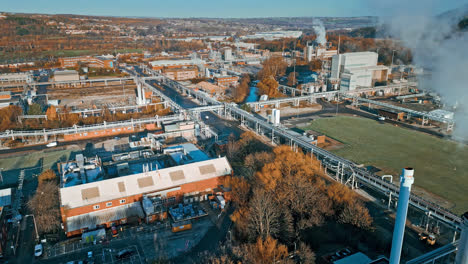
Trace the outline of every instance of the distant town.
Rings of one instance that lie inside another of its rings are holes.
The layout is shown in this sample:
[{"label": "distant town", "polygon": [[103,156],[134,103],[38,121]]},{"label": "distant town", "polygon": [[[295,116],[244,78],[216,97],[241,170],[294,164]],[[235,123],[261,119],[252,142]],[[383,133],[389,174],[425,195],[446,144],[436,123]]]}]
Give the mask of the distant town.
[{"label": "distant town", "polygon": [[[460,51],[468,31],[468,9],[459,9],[432,18],[438,27],[422,27],[419,34],[397,34],[407,29],[380,24],[377,17],[191,18],[141,18],[35,14],[0,12],[0,256],[5,263],[318,263],[330,264],[468,263],[468,150],[467,111],[462,73],[466,64],[466,51]],[[440,32],[444,39],[435,36],[434,31]]]}]

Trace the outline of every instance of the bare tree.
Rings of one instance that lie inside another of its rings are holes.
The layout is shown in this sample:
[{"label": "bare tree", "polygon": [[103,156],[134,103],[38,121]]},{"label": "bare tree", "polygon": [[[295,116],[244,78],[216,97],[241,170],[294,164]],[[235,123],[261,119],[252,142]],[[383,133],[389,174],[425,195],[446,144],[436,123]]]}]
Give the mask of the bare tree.
[{"label": "bare tree", "polygon": [[30,210],[34,214],[39,234],[40,233],[45,233],[50,232],[56,230],[60,227],[60,213],[58,203],[59,199],[58,194],[58,185],[52,182],[44,182],[38,186],[36,193],[28,202],[27,205]]},{"label": "bare tree", "polygon": [[269,236],[276,235],[280,232],[281,224],[281,219],[280,221],[281,214],[275,201],[273,193],[265,190],[261,188],[258,188],[253,191],[253,196],[249,204],[250,206],[250,220],[249,227],[254,238],[258,236],[264,239]]}]

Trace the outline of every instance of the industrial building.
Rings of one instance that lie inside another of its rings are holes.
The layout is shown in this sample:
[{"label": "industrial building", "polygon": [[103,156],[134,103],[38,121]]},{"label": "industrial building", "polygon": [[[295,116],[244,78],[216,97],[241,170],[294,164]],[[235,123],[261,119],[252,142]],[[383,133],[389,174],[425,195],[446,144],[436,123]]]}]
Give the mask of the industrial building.
[{"label": "industrial building", "polygon": [[11,103],[12,105],[12,95],[11,91],[7,91],[3,92],[0,92],[0,108],[8,107]]},{"label": "industrial building", "polygon": [[55,82],[66,81],[77,81],[81,78],[80,77],[77,71],[73,70],[65,70],[63,71],[55,71],[54,74],[54,80]]},{"label": "industrial building", "polygon": [[205,61],[198,59],[193,59],[187,60],[189,59],[184,59],[182,60],[159,60],[153,61],[149,63],[151,66],[153,70],[161,70],[165,68],[180,68],[193,66],[200,65],[200,64],[205,65],[206,63]]},{"label": "industrial building", "polygon": [[211,82],[203,81],[204,82],[197,83],[194,88],[205,92],[212,96],[217,97],[225,95],[226,87],[219,86],[212,83]]},{"label": "industrial building", "polygon": [[5,83],[31,83],[33,80],[33,78],[31,74],[27,73],[7,73],[5,74],[0,74],[0,84]]},{"label": "industrial building", "polygon": [[218,76],[214,78],[215,82],[215,84],[222,87],[226,87],[237,86],[239,77],[235,76]]},{"label": "industrial building", "polygon": [[333,57],[333,56],[337,54],[337,49],[330,48],[330,46],[325,47],[314,43],[315,44],[309,45],[309,44],[305,47],[304,48],[304,59],[308,61],[309,62],[313,60],[314,59],[329,59]]},{"label": "industrial building", "polygon": [[252,35],[248,35],[240,37],[243,39],[260,39],[271,40],[285,38],[299,38],[304,33],[301,31],[272,31],[268,32],[258,32]]},{"label": "industrial building", "polygon": [[0,257],[4,257],[3,256],[5,253],[6,249],[8,237],[8,232],[9,224],[7,215],[7,211],[8,211],[12,204],[12,190],[13,189],[9,188],[8,189],[4,189],[0,190]]},{"label": "industrial building", "polygon": [[378,58],[378,54],[374,52],[355,52],[351,53],[337,54],[332,57],[331,79],[336,80],[341,79],[340,85],[340,89],[344,91],[352,91],[359,87],[372,87],[375,82],[379,82],[386,81],[388,77],[388,67],[381,65],[377,65]]},{"label": "industrial building", "polygon": [[62,182],[60,190],[60,208],[66,236],[78,235],[86,231],[140,220],[152,221],[158,218],[164,217],[164,207],[183,201],[185,197],[193,197],[197,200],[202,200],[222,183],[224,177],[232,174],[232,168],[225,157],[211,159],[203,152],[191,144],[184,144],[163,149],[163,155],[153,156],[151,150],[136,151],[128,154],[116,155],[110,163],[106,164],[106,171],[115,171],[116,177],[104,179],[99,158],[85,159],[78,157],[76,162],[69,163],[62,165],[63,171]]},{"label": "industrial building", "polygon": [[72,57],[60,58],[58,59],[60,64],[62,68],[69,68],[78,66],[81,63],[94,68],[106,68],[110,69],[115,67],[115,61],[113,57],[109,56],[81,56],[77,57]]},{"label": "industrial building", "polygon": [[163,74],[164,75],[170,79],[178,81],[192,79],[200,77],[199,75],[198,68],[194,66],[190,66],[192,67],[174,68],[165,68],[162,70]]}]

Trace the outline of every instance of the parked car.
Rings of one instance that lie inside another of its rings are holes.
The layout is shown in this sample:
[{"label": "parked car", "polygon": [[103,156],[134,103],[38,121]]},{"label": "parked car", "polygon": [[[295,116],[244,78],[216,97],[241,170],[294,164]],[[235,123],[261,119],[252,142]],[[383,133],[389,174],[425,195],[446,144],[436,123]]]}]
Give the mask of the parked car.
[{"label": "parked car", "polygon": [[124,259],[128,258],[134,253],[133,251],[128,249],[124,249],[124,250],[119,251],[116,256],[117,259]]},{"label": "parked car", "polygon": [[118,230],[116,226],[112,226],[111,229],[112,235],[113,237],[117,237],[118,235]]},{"label": "parked car", "polygon": [[40,257],[43,253],[43,248],[42,244],[37,244],[36,246],[35,244],[34,252],[34,256],[36,257]]}]

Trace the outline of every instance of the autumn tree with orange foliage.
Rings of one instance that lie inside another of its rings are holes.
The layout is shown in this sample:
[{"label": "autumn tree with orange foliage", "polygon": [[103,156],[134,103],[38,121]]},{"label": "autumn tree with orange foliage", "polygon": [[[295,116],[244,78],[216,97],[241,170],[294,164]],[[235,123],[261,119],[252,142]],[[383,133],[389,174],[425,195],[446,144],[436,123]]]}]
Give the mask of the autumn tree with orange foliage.
[{"label": "autumn tree with orange foliage", "polygon": [[282,263],[295,263],[288,258],[288,250],[286,246],[281,244],[275,239],[271,237],[267,237],[263,239],[259,237],[255,244],[245,244],[240,247],[236,252],[241,258],[244,262],[241,263],[261,264]]},{"label": "autumn tree with orange foliage", "polygon": [[249,87],[250,89],[249,83],[250,85],[250,79],[249,75],[245,74],[243,75],[242,76],[239,85],[238,85],[234,88],[233,89],[233,93],[234,101],[237,103],[243,102],[249,93]]},{"label": "autumn tree with orange foliage", "polygon": [[259,80],[263,80],[271,78],[275,79],[280,76],[284,75],[286,71],[288,64],[284,61],[283,57],[277,56],[273,56],[266,60],[262,63],[262,69],[257,73],[257,77]]},{"label": "autumn tree with orange foliage", "polygon": [[56,107],[52,105],[51,106],[50,105],[46,111],[46,115],[48,120],[54,121],[58,119],[57,110],[56,112]]},{"label": "autumn tree with orange foliage", "polygon": [[267,97],[276,97],[280,94],[279,93],[278,89],[279,83],[271,76],[265,79],[264,79],[257,84],[257,88],[258,88],[261,94],[265,94],[269,96]]},{"label": "autumn tree with orange foliage", "polygon": [[14,105],[10,105],[10,106],[0,109],[0,131],[2,131],[15,128],[18,117],[22,114],[22,110],[21,107]]}]

